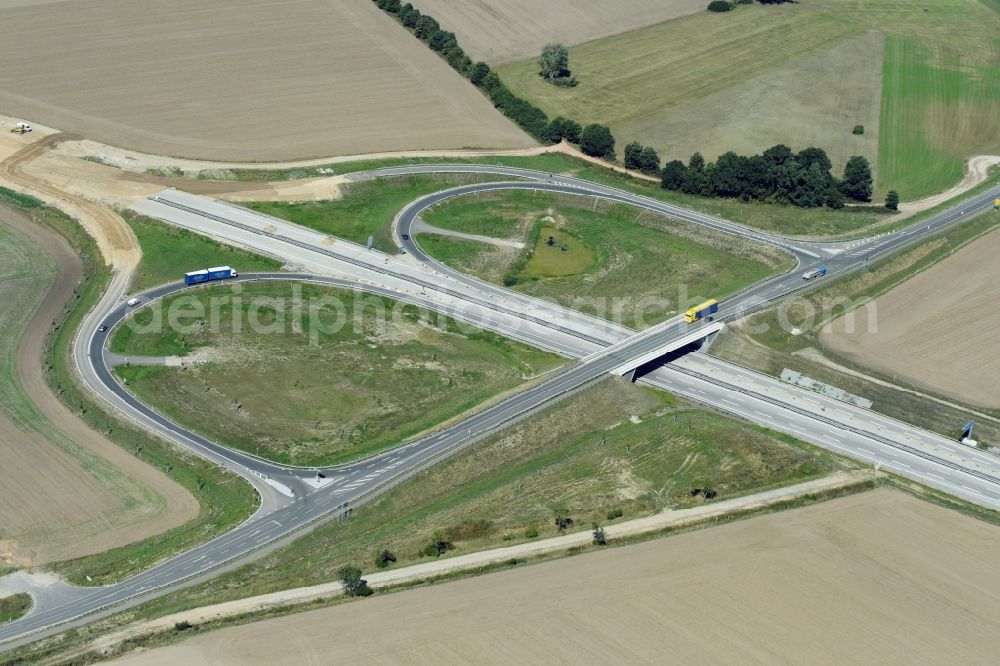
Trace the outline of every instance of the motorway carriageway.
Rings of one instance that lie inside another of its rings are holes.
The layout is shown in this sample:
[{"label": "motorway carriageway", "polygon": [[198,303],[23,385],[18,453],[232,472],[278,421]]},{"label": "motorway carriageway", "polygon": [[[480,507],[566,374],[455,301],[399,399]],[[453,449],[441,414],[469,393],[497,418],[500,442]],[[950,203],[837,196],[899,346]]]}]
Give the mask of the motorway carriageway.
[{"label": "motorway carriageway", "polygon": [[[75,601],[54,609],[42,609],[0,630],[0,642],[31,631],[48,628],[51,634],[53,625],[87,614],[86,620],[127,607],[186,582],[193,581],[247,561],[239,556],[252,552],[260,554],[301,532],[300,528],[337,515],[348,505],[385,489],[479,439],[598,378],[615,368],[693,330],[673,319],[629,340],[616,335],[606,341],[612,346],[605,354],[590,340],[591,330],[576,338],[577,357],[587,356],[587,363],[574,365],[506,400],[486,408],[464,421],[428,437],[352,465],[328,470],[325,486],[311,490],[303,488],[311,472],[286,468],[243,456],[208,442],[211,456],[245,476],[258,478],[276,473],[285,487],[300,492],[284,500],[272,493],[257,514],[241,527],[116,585],[85,592]],[[746,377],[723,379],[735,370],[727,364],[723,369],[660,368],[642,380],[659,386],[825,446],[865,460],[866,452],[883,460],[884,465],[912,478],[943,478],[944,484],[924,481],[987,506],[1000,506],[996,488],[996,469],[986,479],[971,474],[970,457],[976,458],[974,465],[993,463],[978,452],[957,450],[949,446],[931,456],[900,442],[884,447],[894,433],[877,434],[820,413],[790,403],[805,396],[781,399],[759,395],[749,388]],[[215,225],[212,229],[199,231],[274,256],[287,257],[289,244],[262,230],[250,232],[213,213],[202,217],[186,205],[185,214]],[[719,318],[736,316],[803,287],[781,276],[763,283],[726,302]],[[182,430],[133,398],[118,385],[108,386],[102,377],[103,388],[117,394],[117,407],[134,418],[156,422],[159,429],[179,435],[173,438],[185,445],[203,438]],[[378,277],[351,275],[351,271],[371,271],[367,267],[351,264],[346,281],[414,302],[413,277],[378,272]],[[926,234],[932,233],[982,207],[967,204],[934,217],[893,243],[891,238],[879,243],[879,253],[887,253]],[[292,256],[330,268],[337,258],[295,243],[298,254]],[[436,308],[446,282],[419,285],[428,305]],[[825,262],[846,271],[860,261],[842,253]],[[409,282],[403,291],[376,285],[376,281],[392,278]],[[771,379],[759,375],[755,380],[764,394],[772,389]],[[859,425],[870,419],[871,413],[846,415]],[[608,335],[614,328],[602,320],[594,329]],[[552,305],[542,301],[535,303],[538,312],[549,314]],[[919,438],[931,434],[911,429],[906,437]],[[463,310],[453,316],[473,321],[477,319]],[[339,240],[334,243],[337,249],[359,247]],[[454,282],[453,276],[434,270],[439,279]],[[941,441],[921,442],[936,450],[944,445]],[[968,485],[949,481],[952,476],[959,473]],[[396,220],[398,229],[405,229],[405,214]],[[165,220],[173,221],[161,211],[151,213]],[[518,318],[515,313],[504,312],[501,318]],[[538,315],[532,315],[528,324],[538,325]],[[113,316],[123,316],[124,310],[119,307]],[[381,260],[380,271],[392,260]],[[553,321],[568,315],[556,312]],[[192,226],[191,217],[179,224]],[[10,646],[23,642],[23,638],[4,645]],[[91,329],[91,350],[96,337]],[[245,236],[231,238],[236,230]],[[953,457],[961,464],[954,464],[947,458]],[[525,183],[507,184],[523,188]],[[227,205],[229,211],[243,209]],[[706,357],[697,354],[686,360]],[[173,196],[173,190],[160,195]],[[558,186],[578,190],[577,186]],[[969,492],[952,490],[961,487]],[[567,316],[573,321],[577,313]],[[715,372],[715,377],[702,373]],[[371,257],[379,256],[364,250]]]}]

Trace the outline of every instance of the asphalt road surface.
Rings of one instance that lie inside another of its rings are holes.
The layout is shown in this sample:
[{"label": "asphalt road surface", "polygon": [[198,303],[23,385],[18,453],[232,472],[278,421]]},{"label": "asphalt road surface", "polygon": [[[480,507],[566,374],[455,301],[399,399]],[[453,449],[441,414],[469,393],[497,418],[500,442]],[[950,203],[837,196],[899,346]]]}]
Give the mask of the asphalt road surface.
[{"label": "asphalt road surface", "polygon": [[[731,319],[820,283],[802,281],[800,272],[823,263],[833,277],[855,270],[987,209],[1000,192],[998,187],[905,230],[858,243],[810,243],[769,235],[638,195],[576,179],[502,167],[428,165],[384,170],[354,176],[358,179],[407,173],[452,171],[506,175],[527,180],[463,186],[425,197],[407,207],[397,218],[393,231],[408,257],[390,257],[341,240],[333,242],[316,233],[237,207],[168,189],[139,211],[299,265],[314,275],[269,274],[240,276],[239,280],[302,279],[378,293],[438,311],[580,360],[451,426],[360,462],[319,471],[278,465],[226,448],[179,426],[134,397],[116,381],[105,361],[105,343],[112,327],[128,315],[123,280],[116,276],[106,297],[84,323],[75,351],[85,383],[126,416],[250,480],[261,494],[261,506],[254,516],[233,530],[117,584],[79,591],[73,600],[51,608],[40,607],[20,621],[0,627],[0,650],[109,614],[240,565],[345,512],[458,451],[623,366],[671,345],[704,324],[684,325],[677,317],[638,334],[625,328],[455,273],[428,258],[411,239],[401,240],[421,211],[445,198],[501,188],[530,188],[569,194],[592,195],[637,206],[783,248],[797,256],[799,269],[753,286],[722,304],[716,321]],[[892,471],[992,508],[1000,508],[1000,469],[995,458],[891,419],[813,394],[699,354],[692,353],[646,375],[641,380]],[[144,305],[184,288],[174,283],[140,294]]]}]

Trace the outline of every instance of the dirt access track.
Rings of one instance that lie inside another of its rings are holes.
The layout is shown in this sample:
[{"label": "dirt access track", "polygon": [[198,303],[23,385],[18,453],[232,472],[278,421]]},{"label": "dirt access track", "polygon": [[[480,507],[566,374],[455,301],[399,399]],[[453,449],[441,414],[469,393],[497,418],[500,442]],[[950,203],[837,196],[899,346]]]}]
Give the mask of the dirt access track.
[{"label": "dirt access track", "polygon": [[[822,341],[829,349],[858,364],[973,405],[990,408],[1000,408],[1000,338],[996,333],[1000,325],[1000,308],[996,307],[1000,294],[996,257],[1000,251],[1000,231],[993,231],[962,248],[953,255],[918,274],[875,300],[876,314],[874,331],[862,323],[850,330],[851,316],[834,321],[822,335]],[[859,322],[866,322],[869,317],[861,316]]]},{"label": "dirt access track", "polygon": [[[57,319],[81,279],[81,263],[71,248],[56,234],[8,208],[0,207],[0,227],[19,235],[50,258],[56,269],[51,289],[41,301],[30,299],[37,309],[24,330],[13,360],[20,389],[49,423],[31,423],[32,429],[21,428],[0,410],[0,486],[3,500],[0,504],[0,553],[12,556],[8,564],[27,565],[82,556],[103,551],[155,535],[194,519],[200,507],[191,494],[164,474],[136,458],[91,429],[53,395],[43,377],[41,363],[43,345],[53,320]],[[61,437],[86,450],[87,468],[43,435],[52,426]],[[14,284],[0,285],[0,293],[12,294],[3,288]],[[125,497],[115,496],[118,488]]]},{"label": "dirt access track", "polygon": [[370,1],[271,0],[177,0],[167,3],[144,0],[74,0],[9,8],[11,0],[0,0],[0,111],[108,143],[156,154],[242,161],[262,161],[395,150],[467,148],[516,148],[534,145],[533,140],[495,110],[486,97]]},{"label": "dirt access track", "polygon": [[1000,529],[894,491],[877,490],[796,510],[777,513],[673,537],[399,593],[199,635],[178,645],[128,656],[114,663],[128,666],[330,663],[353,660],[376,663],[662,663],[667,654],[671,663],[994,663],[996,650],[988,639],[1000,629],[1000,584],[988,573],[1000,563]]}]

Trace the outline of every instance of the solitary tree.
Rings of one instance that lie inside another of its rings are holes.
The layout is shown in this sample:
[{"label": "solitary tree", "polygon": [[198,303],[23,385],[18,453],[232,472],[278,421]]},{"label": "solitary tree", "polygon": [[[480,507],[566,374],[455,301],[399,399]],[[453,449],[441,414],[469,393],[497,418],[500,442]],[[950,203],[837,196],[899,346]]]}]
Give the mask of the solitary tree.
[{"label": "solitary tree", "polygon": [[544,47],[539,60],[539,64],[541,69],[540,75],[548,79],[569,75],[568,65],[568,49],[564,45],[556,43],[551,43]]},{"label": "solitary tree", "polygon": [[597,124],[592,124],[583,129],[580,140],[580,148],[585,154],[610,160],[615,160],[615,140],[609,129],[605,126]]},{"label": "solitary tree", "polygon": [[887,193],[887,195],[885,203],[885,207],[892,210],[898,210],[899,199],[899,195],[897,191],[892,190]]},{"label": "solitary tree", "polygon": [[845,196],[860,201],[870,201],[873,187],[871,169],[868,160],[862,156],[852,156],[845,165],[844,174],[840,189]]},{"label": "solitary tree", "polygon": [[352,566],[343,566],[338,571],[338,577],[347,596],[354,597],[358,596],[365,597],[373,593],[366,580],[362,579],[360,569]]},{"label": "solitary tree", "polygon": [[607,538],[604,529],[597,524],[598,523],[592,523],[593,543],[596,545],[602,546],[607,545]]}]

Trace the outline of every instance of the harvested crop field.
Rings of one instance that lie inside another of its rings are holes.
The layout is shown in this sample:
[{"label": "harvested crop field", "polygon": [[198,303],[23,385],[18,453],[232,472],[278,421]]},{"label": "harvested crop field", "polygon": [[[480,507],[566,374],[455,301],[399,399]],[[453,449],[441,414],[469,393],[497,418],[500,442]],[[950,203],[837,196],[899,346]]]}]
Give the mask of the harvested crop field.
[{"label": "harvested crop field", "polygon": [[475,59],[484,60],[492,65],[537,56],[546,43],[557,42],[576,44],[705,10],[704,0],[616,0],[612,2],[597,0],[485,0],[419,0],[414,6],[437,19],[445,29],[455,32],[462,47]]},{"label": "harvested crop field", "polygon": [[0,566],[39,563],[97,553],[166,531],[196,517],[199,507],[194,498],[175,482],[89,428],[50,392],[42,375],[41,361],[44,338],[80,280],[80,263],[69,246],[51,232],[6,209],[0,208],[0,353],[0,449]]},{"label": "harvested crop field", "polygon": [[876,299],[877,315],[875,331],[869,333],[867,325],[850,331],[845,318],[837,319],[821,338],[828,348],[858,364],[866,366],[904,382],[912,383],[975,405],[1000,408],[1000,341],[996,334],[1000,321],[1000,309],[994,306],[1000,296],[996,257],[1000,249],[1000,231],[993,231]]},{"label": "harvested crop field", "polygon": [[773,514],[682,535],[299,614],[202,635],[175,646],[127,657],[115,663],[146,666],[166,664],[331,663],[342,661],[443,663],[528,663],[551,662],[661,663],[668,654],[672,663],[994,663],[995,636],[1000,627],[1000,586],[985,573],[999,562],[1000,529],[892,490],[878,490],[787,512]]},{"label": "harvested crop field", "polygon": [[72,1],[0,10],[0,111],[108,143],[152,153],[189,157],[258,161],[410,149],[511,148],[534,145],[531,139],[493,109],[488,100],[436,55],[370,2],[223,0],[209,3],[187,0],[165,3],[142,0]]}]

